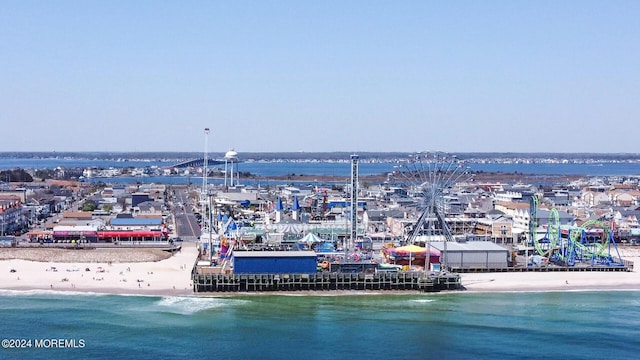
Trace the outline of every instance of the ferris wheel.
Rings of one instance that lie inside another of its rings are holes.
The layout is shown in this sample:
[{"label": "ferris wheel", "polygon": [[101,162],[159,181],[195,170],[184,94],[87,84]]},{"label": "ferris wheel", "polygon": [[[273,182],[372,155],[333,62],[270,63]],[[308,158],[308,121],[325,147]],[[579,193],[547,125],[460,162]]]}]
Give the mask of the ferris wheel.
[{"label": "ferris wheel", "polygon": [[407,235],[406,243],[413,244],[418,236],[426,236],[427,240],[453,241],[453,234],[445,219],[448,204],[446,200],[452,194],[456,185],[470,181],[472,177],[471,173],[465,163],[456,156],[441,152],[418,152],[408,156],[405,160],[401,161],[394,167],[393,176],[396,183],[407,192],[407,196],[416,202],[418,214],[417,220]]}]

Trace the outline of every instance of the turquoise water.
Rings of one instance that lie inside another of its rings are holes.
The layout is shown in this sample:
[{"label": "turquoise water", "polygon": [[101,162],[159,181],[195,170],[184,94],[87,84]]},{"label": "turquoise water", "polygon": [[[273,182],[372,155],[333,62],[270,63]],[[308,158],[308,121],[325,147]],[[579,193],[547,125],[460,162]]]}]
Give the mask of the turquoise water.
[{"label": "turquoise water", "polygon": [[402,295],[302,296],[260,295],[229,297],[158,297],[16,292],[0,292],[0,331],[2,338],[39,340],[55,338],[83,340],[83,348],[42,348],[0,349],[1,359],[244,359],[332,359],[336,358],[391,359],[598,359],[604,358],[637,359],[640,349],[640,291],[599,292],[477,293]]}]

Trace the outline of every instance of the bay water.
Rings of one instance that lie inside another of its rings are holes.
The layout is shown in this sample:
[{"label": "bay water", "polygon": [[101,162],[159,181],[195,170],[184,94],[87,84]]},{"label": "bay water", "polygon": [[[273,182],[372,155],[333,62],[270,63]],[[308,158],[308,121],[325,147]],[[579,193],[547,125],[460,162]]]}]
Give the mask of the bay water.
[{"label": "bay water", "polygon": [[[467,163],[470,170],[476,172],[494,172],[550,175],[620,176],[631,175],[640,175],[640,162],[552,163],[501,163],[497,162],[479,163]],[[273,162],[241,162],[237,164],[237,171],[248,172],[260,177],[291,175],[307,175],[330,176],[350,176],[351,166],[348,161],[342,162],[316,161],[303,162],[275,161]],[[58,167],[67,168],[88,168],[95,167],[100,168],[147,167],[153,166],[162,168],[171,167],[177,163],[169,161],[152,160],[120,161],[99,159],[49,158],[38,159],[26,158],[6,158],[0,157],[0,170],[21,168],[26,169],[54,169]],[[360,162],[359,167],[359,174],[364,176],[383,174],[393,172],[398,163],[392,162]],[[186,178],[181,180],[166,180],[166,182],[186,182]],[[212,165],[209,167],[223,169],[225,165]]]}]

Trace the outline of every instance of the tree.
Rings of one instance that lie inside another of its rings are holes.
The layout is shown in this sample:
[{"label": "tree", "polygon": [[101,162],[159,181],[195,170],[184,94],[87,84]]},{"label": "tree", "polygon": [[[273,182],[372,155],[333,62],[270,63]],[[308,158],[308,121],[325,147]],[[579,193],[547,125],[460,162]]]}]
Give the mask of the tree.
[{"label": "tree", "polygon": [[95,202],[89,200],[85,202],[82,208],[82,211],[90,212],[94,211],[97,207],[95,203]]},{"label": "tree", "polygon": [[47,169],[40,169],[35,171],[35,175],[36,177],[41,179],[41,181],[45,181],[47,179],[53,178],[53,170]]},{"label": "tree", "polygon": [[23,169],[14,169],[8,170],[0,171],[0,181],[13,182],[33,182],[33,178],[28,172]]},{"label": "tree", "polygon": [[125,211],[127,206],[127,198],[123,196],[122,196],[118,198],[117,202],[121,205],[122,211]]}]

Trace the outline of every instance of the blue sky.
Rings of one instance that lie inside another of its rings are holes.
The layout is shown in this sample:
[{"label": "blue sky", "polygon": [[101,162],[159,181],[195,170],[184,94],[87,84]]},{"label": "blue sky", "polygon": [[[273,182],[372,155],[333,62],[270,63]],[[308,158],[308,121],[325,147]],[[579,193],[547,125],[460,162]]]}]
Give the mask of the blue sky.
[{"label": "blue sky", "polygon": [[4,1],[0,3],[0,120],[3,132],[0,151],[203,151],[205,142],[204,127],[210,127],[209,152],[222,152],[234,147],[238,152],[319,151],[405,151],[438,150],[453,152],[639,152],[640,84],[640,1],[163,1]]}]

